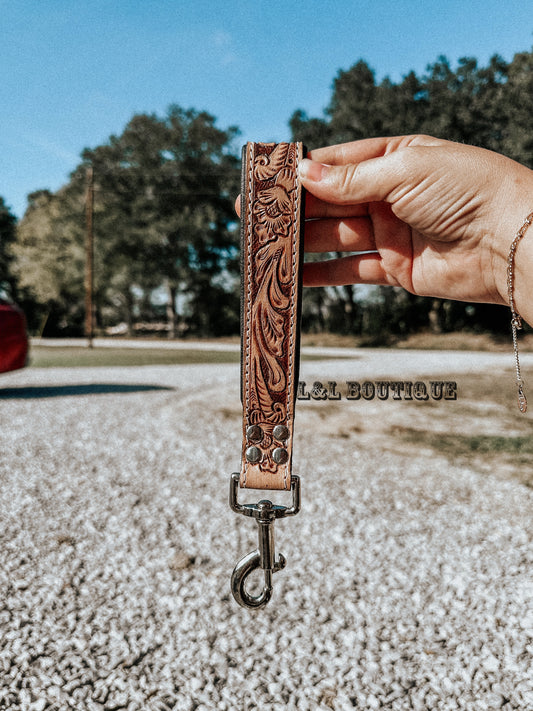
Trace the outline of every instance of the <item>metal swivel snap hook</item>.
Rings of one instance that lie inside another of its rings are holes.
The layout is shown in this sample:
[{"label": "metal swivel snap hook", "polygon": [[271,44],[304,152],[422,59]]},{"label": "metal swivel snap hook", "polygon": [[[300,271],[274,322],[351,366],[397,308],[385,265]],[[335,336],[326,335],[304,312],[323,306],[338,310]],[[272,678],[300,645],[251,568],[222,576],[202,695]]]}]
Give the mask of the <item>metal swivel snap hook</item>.
[{"label": "metal swivel snap hook", "polygon": [[[231,580],[232,593],[236,601],[241,605],[245,607],[259,608],[267,604],[272,596],[272,575],[285,567],[286,563],[284,556],[280,554],[278,562],[274,561],[274,541],[273,520],[262,521],[258,518],[259,532],[259,548],[241,559],[234,569]],[[245,587],[248,577],[257,568],[264,570],[264,585],[261,593],[256,596],[250,594]],[[272,505],[270,501],[261,501],[257,506]]]},{"label": "metal swivel snap hook", "polygon": [[[299,477],[291,476],[291,488],[293,495],[293,505],[289,507],[274,505],[270,500],[262,500],[257,504],[239,504],[237,500],[237,494],[239,482],[239,474],[233,474],[231,479],[230,498],[230,506],[233,511],[255,518],[258,525],[258,549],[243,557],[236,566],[233,572],[231,582],[232,593],[236,601],[244,607],[257,608],[267,605],[272,595],[272,575],[285,567],[286,561],[283,555],[279,555],[279,561],[275,561],[274,524],[275,519],[297,514],[300,508],[300,496]],[[256,596],[249,594],[245,587],[249,575],[256,569],[262,569],[264,573],[264,585],[260,594]]]}]

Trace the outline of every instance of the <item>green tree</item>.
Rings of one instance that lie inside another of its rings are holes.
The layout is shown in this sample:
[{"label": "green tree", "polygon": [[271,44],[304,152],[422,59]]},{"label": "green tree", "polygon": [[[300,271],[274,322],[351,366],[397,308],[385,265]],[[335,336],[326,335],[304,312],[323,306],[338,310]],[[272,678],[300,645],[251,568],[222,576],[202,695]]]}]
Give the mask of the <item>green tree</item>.
[{"label": "green tree", "polygon": [[12,273],[12,268],[13,256],[11,249],[13,243],[16,237],[16,217],[11,212],[5,202],[3,197],[0,197],[0,296],[3,291],[8,296],[12,298],[15,296],[15,279]]},{"label": "green tree", "polygon": [[506,74],[507,78],[503,99],[499,107],[504,124],[502,146],[502,151],[507,155],[533,169],[533,129],[533,51],[516,54],[512,61],[508,66]]},{"label": "green tree", "polygon": [[316,148],[331,143],[330,138],[331,133],[329,125],[325,119],[319,118],[309,118],[307,114],[301,110],[296,110],[290,118],[289,124],[292,136],[294,141],[301,141],[307,149]]},{"label": "green tree", "polygon": [[424,77],[421,86],[426,106],[418,131],[434,135],[451,140],[477,145],[494,150],[501,150],[501,140],[505,122],[501,110],[507,77],[507,65],[499,56],[493,56],[487,68],[479,68],[476,59],[467,57],[460,59],[456,71],[452,69],[448,60],[441,56],[438,61],[429,67],[429,74]]},{"label": "green tree", "polygon": [[[338,73],[333,83],[331,99],[323,117],[313,118],[298,110],[293,114],[290,124],[294,140],[306,141],[309,147],[351,141],[374,136],[426,133],[450,140],[465,142],[501,152],[533,168],[533,134],[530,129],[533,112],[533,53],[519,53],[509,65],[498,55],[493,56],[486,67],[479,66],[475,58],[467,57],[460,59],[455,69],[445,57],[439,57],[420,78],[412,71],[397,84],[386,78],[378,83],[372,69],[361,59],[349,69]],[[381,324],[378,329],[401,335],[428,325],[445,330],[456,328],[474,328],[476,323],[497,331],[507,327],[496,307],[447,302],[439,303],[432,299],[408,298],[399,290],[377,291],[361,305],[361,296],[352,296],[344,289],[336,289],[320,295],[319,306],[322,321],[335,324],[336,330],[357,330],[370,336],[370,324]],[[308,323],[312,322],[311,316],[318,313],[316,299],[305,293],[304,310]]]},{"label": "green tree", "polygon": [[[47,190],[36,191],[28,196],[28,207],[17,229],[17,239],[13,246],[14,270],[19,286],[27,292],[30,298],[40,305],[47,318],[47,332],[56,335],[75,333],[80,329],[83,318],[83,278],[84,258],[83,235],[83,200],[79,196],[75,210],[72,204],[73,198],[65,188],[54,194]],[[35,322],[30,312],[30,322]]]},{"label": "green tree", "polygon": [[134,116],[120,136],[111,136],[106,144],[83,151],[81,163],[72,174],[68,184],[55,194],[45,190],[30,194],[28,208],[20,224],[15,248],[16,269],[22,283],[50,313],[56,331],[66,325],[81,329],[84,304],[85,218],[88,166],[92,167],[94,178],[94,299],[97,323],[102,326],[124,321],[131,327],[141,310],[146,314],[152,291],[166,289],[171,336],[187,330],[198,333],[213,332],[219,320],[232,313],[234,324],[238,306],[230,295],[234,287],[238,248],[233,199],[239,188],[239,164],[231,145],[238,129],[219,130],[210,114],[173,106],[163,119],[153,114]]},{"label": "green tree", "polygon": [[[163,285],[168,294],[169,334],[175,336],[185,328],[205,332],[204,306],[210,307],[208,298],[200,310],[193,308],[199,292],[212,287],[213,296],[219,292],[220,284],[215,289],[214,280],[225,271],[229,289],[232,284],[231,273],[235,269],[237,244],[232,197],[238,192],[239,174],[238,160],[230,146],[238,131],[234,128],[223,130],[216,127],[214,118],[208,114],[172,106],[164,119],[153,115],[138,115],[133,118],[119,137],[112,136],[107,145],[83,152],[84,163],[93,165],[95,175],[98,234],[103,233],[108,241],[105,285],[113,284],[131,323],[131,289],[136,286],[143,292]],[[178,313],[178,304],[188,301],[192,314],[186,324],[185,313]]]},{"label": "green tree", "polygon": [[375,80],[374,71],[361,59],[348,71],[340,71],[334,80],[332,96],[329,105],[326,110],[326,114],[329,118],[329,129],[333,142],[338,143],[361,139],[369,135],[376,135],[382,133],[382,116],[374,110],[379,101],[379,92]]}]

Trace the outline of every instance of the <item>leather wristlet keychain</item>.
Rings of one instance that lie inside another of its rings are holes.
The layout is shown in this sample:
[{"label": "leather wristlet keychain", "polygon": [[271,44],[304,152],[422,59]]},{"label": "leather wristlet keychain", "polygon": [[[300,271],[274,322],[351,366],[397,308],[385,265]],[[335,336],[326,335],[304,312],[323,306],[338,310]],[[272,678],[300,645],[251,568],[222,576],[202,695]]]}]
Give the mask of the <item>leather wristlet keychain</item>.
[{"label": "leather wristlet keychain", "polygon": [[[243,407],[243,437],[241,471],[231,476],[230,505],[233,511],[255,519],[258,526],[259,548],[243,558],[234,569],[231,582],[233,596],[242,606],[256,608],[264,606],[271,598],[273,573],[283,568],[286,561],[282,555],[276,560],[274,544],[274,520],[297,514],[300,507],[300,479],[291,473],[293,440],[294,412],[298,379],[302,257],[301,228],[303,221],[303,191],[298,179],[298,162],[304,157],[301,143],[248,143],[243,149],[241,203],[241,399]],[[238,488],[292,490],[292,506],[286,507],[264,500],[254,504],[238,503]],[[257,596],[249,594],[245,586],[249,574],[258,567],[264,571],[263,591]]]}]

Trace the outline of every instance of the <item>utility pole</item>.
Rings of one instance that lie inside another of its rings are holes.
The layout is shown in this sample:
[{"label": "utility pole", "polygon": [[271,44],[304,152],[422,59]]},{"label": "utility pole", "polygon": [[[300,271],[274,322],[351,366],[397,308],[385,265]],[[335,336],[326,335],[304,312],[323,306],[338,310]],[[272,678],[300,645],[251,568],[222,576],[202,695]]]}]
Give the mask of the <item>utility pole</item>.
[{"label": "utility pole", "polygon": [[88,347],[93,348],[93,332],[94,328],[93,305],[94,276],[93,269],[94,247],[93,221],[94,203],[94,183],[93,168],[91,164],[87,170],[86,218],[86,249],[85,272],[85,335],[88,340]]}]

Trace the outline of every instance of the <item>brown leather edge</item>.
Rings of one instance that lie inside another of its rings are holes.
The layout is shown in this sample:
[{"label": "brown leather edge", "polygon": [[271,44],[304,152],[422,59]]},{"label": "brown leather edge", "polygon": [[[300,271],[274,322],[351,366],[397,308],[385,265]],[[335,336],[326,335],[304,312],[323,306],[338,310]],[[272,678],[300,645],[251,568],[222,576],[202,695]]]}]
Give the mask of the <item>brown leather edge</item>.
[{"label": "brown leather edge", "polygon": [[[241,487],[267,489],[290,489],[291,475],[294,419],[299,359],[299,326],[301,307],[301,281],[303,249],[302,229],[303,221],[303,191],[298,179],[297,165],[303,156],[304,149],[301,143],[286,143],[274,144],[248,143],[243,150],[241,209],[241,395],[243,406],[243,437],[240,482]],[[250,449],[260,459],[251,462]]]}]

